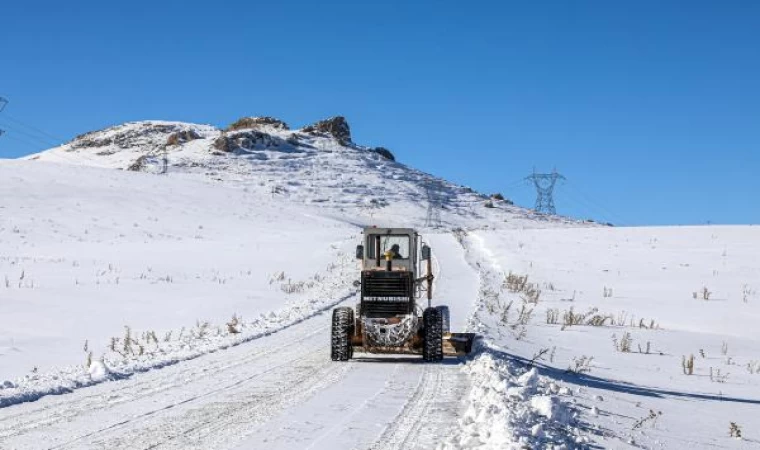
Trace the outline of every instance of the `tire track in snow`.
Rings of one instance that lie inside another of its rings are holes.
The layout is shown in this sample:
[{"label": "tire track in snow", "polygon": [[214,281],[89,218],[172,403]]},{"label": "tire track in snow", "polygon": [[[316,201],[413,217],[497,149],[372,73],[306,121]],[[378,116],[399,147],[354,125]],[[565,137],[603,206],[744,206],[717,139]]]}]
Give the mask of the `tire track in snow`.
[{"label": "tire track in snow", "polygon": [[[62,396],[44,398],[40,402],[24,404],[0,410],[6,416],[0,419],[0,448],[58,448],[91,448],[81,442],[87,439],[96,439],[97,433],[126,426],[135,422],[134,416],[142,416],[144,420],[174,412],[208,400],[208,396],[186,391],[204,389],[218,393],[225,390],[218,386],[222,383],[230,389],[240,389],[270,372],[281,373],[284,366],[302,367],[319,374],[320,381],[330,381],[332,375],[343,376],[347,370],[340,371],[334,366],[328,367],[329,356],[320,337],[328,333],[328,314],[319,314],[299,324],[242,345],[215,352],[196,359],[160,370],[152,371],[119,381],[99,385]],[[268,360],[282,361],[284,357],[287,363],[266,365]],[[315,361],[308,358],[322,358],[323,363],[315,365]],[[73,440],[72,428],[77,430],[79,437]],[[266,370],[252,373],[250,368],[262,368]],[[270,416],[259,416],[260,422]],[[352,301],[350,297],[340,303]],[[314,321],[320,322],[318,326],[313,326]],[[135,448],[132,444],[123,448]],[[288,405],[280,403],[283,408]]]},{"label": "tire track in snow", "polygon": [[[103,386],[93,387],[83,397],[77,398],[73,394],[57,398],[51,405],[46,405],[21,414],[9,415],[0,419],[0,440],[26,433],[40,427],[47,427],[60,422],[75,420],[81,412],[91,413],[121,406],[126,403],[133,402],[174,389],[185,387],[188,383],[197,382],[217,375],[224,372],[229,372],[263,358],[281,351],[286,348],[300,343],[326,331],[326,327],[320,326],[293,340],[272,348],[248,353],[243,358],[231,361],[225,360],[214,361],[211,365],[185,364],[179,366],[179,371],[166,372],[166,377],[158,376],[158,379],[147,382],[134,378],[109,383],[113,389],[97,389]],[[159,374],[154,372],[148,375]]]},{"label": "tire track in snow", "polygon": [[[55,448],[154,449],[202,449],[228,447],[244,437],[251,428],[268,420],[290,407],[295,406],[305,401],[317,392],[337,382],[353,369],[353,364],[333,364],[324,352],[314,352],[308,355],[284,362],[270,369],[253,374],[251,379],[261,377],[258,381],[269,381],[256,386],[234,386],[235,390],[198,407],[190,409],[179,415],[171,415],[173,407],[183,405],[173,405],[160,411],[171,413],[166,417],[156,417],[152,412],[119,425],[119,429],[105,429],[106,434],[116,431],[117,435],[109,436],[99,432],[83,442],[61,446]],[[146,420],[151,423],[144,425],[135,423]],[[212,392],[216,397],[220,392]]]},{"label": "tire track in snow", "polygon": [[459,365],[444,364],[426,364],[415,391],[397,417],[370,448],[370,450],[412,450],[433,449],[447,436],[451,434],[452,425],[456,425],[461,409],[460,401],[468,387],[464,374],[461,373]]}]

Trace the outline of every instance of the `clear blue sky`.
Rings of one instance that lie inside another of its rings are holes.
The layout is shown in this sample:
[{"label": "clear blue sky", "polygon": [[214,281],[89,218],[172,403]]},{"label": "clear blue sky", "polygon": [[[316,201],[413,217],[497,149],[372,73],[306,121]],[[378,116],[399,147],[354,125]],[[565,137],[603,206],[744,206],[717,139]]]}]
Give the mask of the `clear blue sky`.
[{"label": "clear blue sky", "polygon": [[[356,143],[389,147],[400,161],[485,192],[501,192],[530,207],[535,197],[529,186],[514,183],[534,170],[550,171],[554,166],[569,179],[557,192],[558,212],[628,224],[760,223],[760,31],[759,1],[464,1],[215,1],[29,2],[5,2],[0,10],[0,95],[11,100],[0,119],[7,135],[0,137],[0,157],[13,157],[48,148],[48,142],[131,120],[166,119],[225,125],[245,115],[272,115],[298,126],[335,114],[348,117]],[[48,136],[21,126],[17,120],[46,132]]]}]

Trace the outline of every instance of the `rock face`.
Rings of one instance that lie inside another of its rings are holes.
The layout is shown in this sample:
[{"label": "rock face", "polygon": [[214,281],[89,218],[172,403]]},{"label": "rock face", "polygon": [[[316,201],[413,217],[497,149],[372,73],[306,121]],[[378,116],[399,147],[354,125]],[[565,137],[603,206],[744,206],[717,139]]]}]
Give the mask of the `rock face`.
[{"label": "rock face", "polygon": [[224,133],[213,142],[213,147],[217,150],[227,153],[234,152],[240,150],[252,150],[258,148],[280,147],[286,142],[282,139],[260,131],[252,130]]},{"label": "rock face", "polygon": [[331,135],[337,139],[342,143],[351,143],[351,136],[349,124],[343,116],[336,116],[315,123],[305,127],[301,131],[308,133],[325,133]]},{"label": "rock face", "polygon": [[144,145],[146,141],[169,135],[174,132],[183,131],[178,125],[145,122],[131,125],[127,124],[105,130],[87,133],[76,137],[70,144],[71,149],[85,148],[104,147],[113,145],[119,148],[124,149]]},{"label": "rock face", "polygon": [[268,126],[278,130],[289,130],[288,124],[278,119],[271,117],[244,117],[229,125],[226,131],[232,131],[246,129],[254,129]]},{"label": "rock face", "polygon": [[172,134],[167,138],[166,145],[169,146],[180,145],[193,140],[200,139],[201,137],[198,133],[193,130],[181,130],[183,131],[176,132]]},{"label": "rock face", "polygon": [[384,147],[376,147],[371,149],[370,150],[370,151],[378,154],[389,160],[394,161],[395,161],[395,157],[392,153],[391,151]]}]

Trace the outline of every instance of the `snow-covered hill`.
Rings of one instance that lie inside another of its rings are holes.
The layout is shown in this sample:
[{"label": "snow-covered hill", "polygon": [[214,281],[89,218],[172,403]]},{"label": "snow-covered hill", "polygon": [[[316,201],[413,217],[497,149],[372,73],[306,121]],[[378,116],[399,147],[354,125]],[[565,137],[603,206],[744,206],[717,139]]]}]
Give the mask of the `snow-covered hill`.
[{"label": "snow-covered hill", "polygon": [[[63,146],[17,161],[0,162],[0,448],[159,448],[318,449],[753,448],[760,442],[760,341],[754,332],[760,316],[759,228],[738,227],[609,228],[538,215],[396,162],[387,150],[354,145],[348,124],[338,117],[296,130],[273,118],[245,118],[224,131],[211,126],[156,121],[127,124],[83,135]],[[327,334],[331,307],[356,303],[357,266],[351,256],[362,224],[418,227],[434,250],[435,302],[451,306],[453,327],[480,332],[484,339],[472,358],[439,365],[419,364],[418,358],[366,357],[344,364],[329,362]],[[430,185],[440,202],[441,227],[426,226]],[[169,174],[159,176],[165,148]],[[741,440],[729,435],[732,422],[742,435]]]},{"label": "snow-covered hill", "polygon": [[169,173],[173,176],[195,177],[215,182],[242,187],[252,196],[314,207],[323,214],[332,214],[343,219],[352,218],[361,224],[378,220],[399,225],[421,226],[425,223],[428,191],[432,191],[437,203],[441,205],[441,220],[449,226],[471,226],[474,220],[480,220],[481,225],[511,221],[516,226],[531,227],[575,223],[562,218],[541,216],[503,201],[491,201],[484,195],[397,162],[389,149],[371,148],[353,143],[348,123],[341,117],[330,118],[293,131],[282,120],[266,117],[242,118],[223,131],[212,126],[172,122],[151,121],[130,123],[82,135],[65,145],[26,158],[32,160],[109,168],[158,174],[163,170],[165,153]]}]

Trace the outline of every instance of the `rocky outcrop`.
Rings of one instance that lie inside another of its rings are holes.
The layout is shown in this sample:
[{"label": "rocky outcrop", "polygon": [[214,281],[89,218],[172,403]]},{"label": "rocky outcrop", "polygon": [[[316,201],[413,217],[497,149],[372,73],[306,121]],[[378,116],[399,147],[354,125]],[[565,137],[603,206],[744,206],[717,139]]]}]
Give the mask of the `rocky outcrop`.
[{"label": "rocky outcrop", "polygon": [[280,138],[269,134],[254,130],[241,131],[230,133],[224,133],[214,141],[212,145],[214,149],[227,153],[243,150],[263,149],[271,147],[280,147],[285,141]]},{"label": "rocky outcrop", "polygon": [[382,147],[374,147],[376,148],[371,148],[370,151],[376,153],[385,158],[391,161],[395,161],[395,157],[392,153],[391,151],[386,148]]},{"label": "rocky outcrop", "polygon": [[[111,128],[104,130],[87,133],[76,137],[70,144],[71,149],[103,147],[114,145],[119,148],[124,149],[154,144],[160,145],[164,143],[168,136],[176,132],[181,133],[190,131],[190,133],[197,134],[178,125],[172,124],[144,122],[145,123],[130,123]],[[191,136],[186,133],[185,137]]]},{"label": "rocky outcrop", "polygon": [[303,132],[308,133],[322,133],[331,135],[343,144],[350,143],[351,141],[351,136],[349,124],[343,116],[336,116],[315,123],[307,126],[302,129]]},{"label": "rocky outcrop", "polygon": [[270,127],[279,130],[289,130],[288,124],[278,119],[271,117],[244,117],[229,125],[226,131],[233,131],[247,129],[253,129],[266,127]]},{"label": "rocky outcrop", "polygon": [[171,134],[167,139],[166,144],[167,146],[171,146],[180,145],[193,140],[200,139],[201,137],[198,133],[193,130],[183,130]]}]

